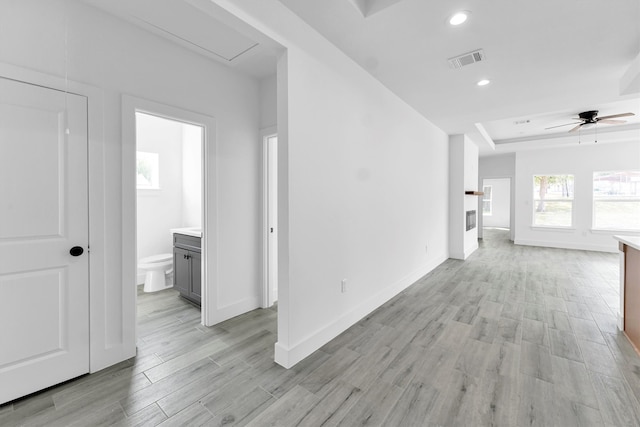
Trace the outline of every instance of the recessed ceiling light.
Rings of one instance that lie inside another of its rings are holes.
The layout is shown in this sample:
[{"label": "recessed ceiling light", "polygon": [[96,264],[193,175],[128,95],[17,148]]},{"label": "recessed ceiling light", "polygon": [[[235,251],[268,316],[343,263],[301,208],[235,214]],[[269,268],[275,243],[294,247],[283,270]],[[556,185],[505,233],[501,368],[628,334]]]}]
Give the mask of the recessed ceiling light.
[{"label": "recessed ceiling light", "polygon": [[479,86],[484,86],[489,84],[490,82],[490,80],[484,79],[477,82],[478,87]]},{"label": "recessed ceiling light", "polygon": [[449,20],[449,24],[453,26],[455,26],[459,25],[463,23],[467,20],[469,13],[470,12],[464,11],[460,11],[451,16]]}]

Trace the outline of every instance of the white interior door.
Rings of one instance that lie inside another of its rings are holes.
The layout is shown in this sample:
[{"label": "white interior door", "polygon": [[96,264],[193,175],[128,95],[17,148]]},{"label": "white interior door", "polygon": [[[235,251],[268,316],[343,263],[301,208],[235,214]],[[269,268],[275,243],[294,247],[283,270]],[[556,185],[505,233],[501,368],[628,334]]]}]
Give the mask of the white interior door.
[{"label": "white interior door", "polygon": [[89,372],[88,229],[87,144],[87,101],[84,97],[16,81],[0,78],[0,404]]},{"label": "white interior door", "polygon": [[267,198],[268,234],[268,268],[268,306],[272,306],[277,299],[278,277],[278,241],[277,188],[277,136],[271,136],[267,138],[267,188],[268,194]]}]

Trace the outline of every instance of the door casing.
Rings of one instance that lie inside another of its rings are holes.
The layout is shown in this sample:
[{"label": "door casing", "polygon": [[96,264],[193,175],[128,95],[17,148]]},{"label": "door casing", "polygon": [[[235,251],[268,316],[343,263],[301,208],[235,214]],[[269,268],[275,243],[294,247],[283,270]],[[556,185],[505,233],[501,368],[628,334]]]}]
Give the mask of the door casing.
[{"label": "door casing", "polygon": [[[123,283],[135,283],[137,272],[137,234],[136,227],[137,211],[136,168],[136,136],[135,113],[138,112],[203,127],[202,156],[202,237],[202,265],[201,269],[202,287],[201,323],[206,326],[215,325],[215,313],[217,305],[217,223],[215,219],[217,216],[216,153],[215,135],[216,121],[212,117],[164,104],[123,94],[122,101],[122,130],[123,150],[122,154],[123,204]],[[127,309],[135,313],[137,296],[133,293],[132,297],[126,300]],[[131,322],[131,327],[135,329],[135,314]]]},{"label": "door casing", "polygon": [[277,209],[278,205],[277,194],[277,129],[273,127],[262,130],[263,160],[263,280],[261,304],[262,308],[271,307],[277,299],[278,267],[278,232]]}]

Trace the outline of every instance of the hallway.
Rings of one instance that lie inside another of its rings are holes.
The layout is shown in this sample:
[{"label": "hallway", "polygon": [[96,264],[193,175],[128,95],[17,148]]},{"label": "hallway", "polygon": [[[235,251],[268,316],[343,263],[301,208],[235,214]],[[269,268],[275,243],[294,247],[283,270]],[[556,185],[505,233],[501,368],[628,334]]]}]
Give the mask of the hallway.
[{"label": "hallway", "polygon": [[273,345],[276,340],[276,311],[257,310],[210,328],[199,325],[199,311],[178,298],[174,290],[139,295],[138,357],[90,376],[86,376],[0,408],[0,425],[56,426],[79,425],[241,425],[316,426],[339,425],[432,426],[627,425],[640,426],[640,358],[616,327],[615,313],[618,303],[618,254],[516,246],[508,240],[508,230],[486,229],[479,249],[466,261],[449,260],[289,371],[273,363]]}]

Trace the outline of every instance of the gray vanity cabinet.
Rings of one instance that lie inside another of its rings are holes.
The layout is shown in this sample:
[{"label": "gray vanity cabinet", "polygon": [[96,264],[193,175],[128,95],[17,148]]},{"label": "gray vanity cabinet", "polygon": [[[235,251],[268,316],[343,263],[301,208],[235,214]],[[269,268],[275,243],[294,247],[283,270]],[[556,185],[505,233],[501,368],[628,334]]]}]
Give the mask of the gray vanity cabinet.
[{"label": "gray vanity cabinet", "polygon": [[173,238],[174,248],[173,252],[174,266],[174,288],[180,292],[181,296],[199,306],[201,305],[201,239],[197,237],[174,233]]}]

